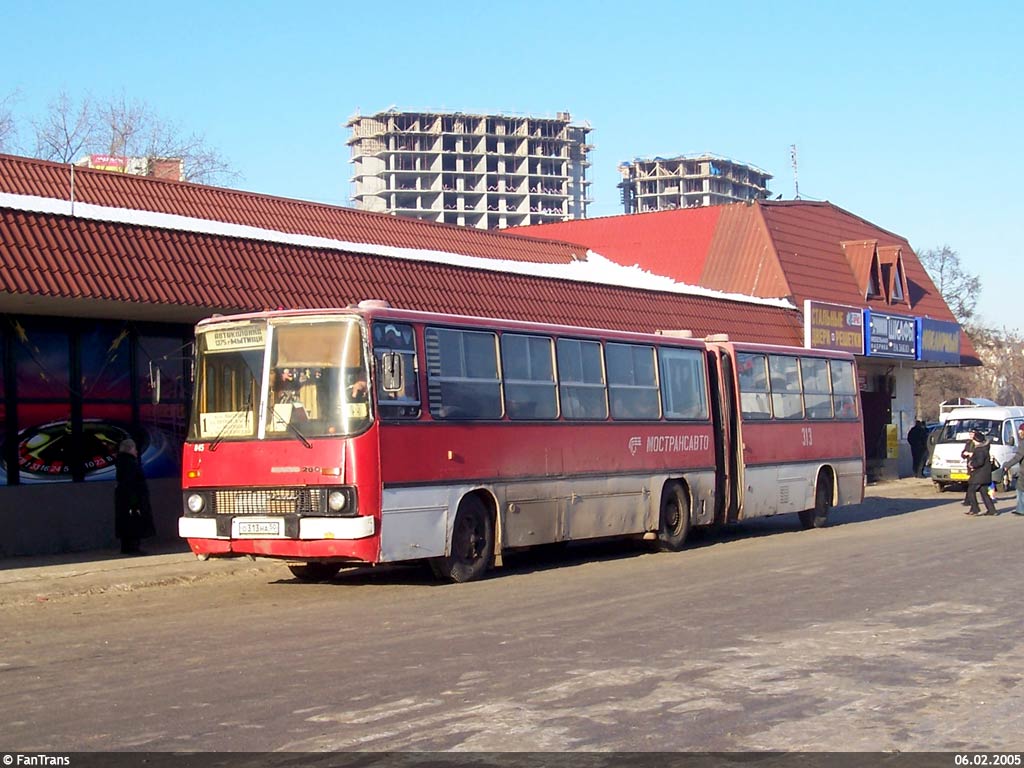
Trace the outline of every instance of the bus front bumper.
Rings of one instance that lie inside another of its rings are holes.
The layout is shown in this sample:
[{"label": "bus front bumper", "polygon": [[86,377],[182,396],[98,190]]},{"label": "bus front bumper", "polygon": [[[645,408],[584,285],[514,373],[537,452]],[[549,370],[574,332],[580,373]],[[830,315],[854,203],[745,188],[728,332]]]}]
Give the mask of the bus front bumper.
[{"label": "bus front bumper", "polygon": [[298,519],[298,534],[295,538],[284,535],[285,527],[283,518],[267,517],[232,517],[230,536],[218,535],[217,519],[210,517],[183,517],[179,518],[178,528],[179,536],[188,539],[251,540],[300,540],[304,541],[364,539],[375,534],[375,518],[368,516],[347,517],[306,517]]}]

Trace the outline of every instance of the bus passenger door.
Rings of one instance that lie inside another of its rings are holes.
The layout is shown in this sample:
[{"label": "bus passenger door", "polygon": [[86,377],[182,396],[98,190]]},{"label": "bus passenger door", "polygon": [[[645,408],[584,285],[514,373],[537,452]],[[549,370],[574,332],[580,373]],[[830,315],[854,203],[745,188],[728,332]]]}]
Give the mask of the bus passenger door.
[{"label": "bus passenger door", "polygon": [[717,466],[716,493],[718,500],[716,511],[716,522],[734,522],[738,520],[743,501],[744,486],[741,438],[739,432],[739,401],[731,349],[714,345],[709,351],[709,379],[711,386],[712,413],[716,438],[716,460]]}]

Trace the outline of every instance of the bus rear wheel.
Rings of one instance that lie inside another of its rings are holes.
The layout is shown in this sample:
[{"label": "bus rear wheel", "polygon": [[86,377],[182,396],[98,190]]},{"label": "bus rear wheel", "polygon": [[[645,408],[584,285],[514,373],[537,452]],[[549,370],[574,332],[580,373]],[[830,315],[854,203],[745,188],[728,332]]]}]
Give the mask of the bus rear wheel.
[{"label": "bus rear wheel", "polygon": [[301,581],[314,582],[320,582],[329,580],[335,576],[340,570],[340,565],[331,563],[317,562],[309,562],[304,564],[288,565],[289,569],[294,576]]},{"label": "bus rear wheel", "polygon": [[676,483],[670,483],[663,489],[660,511],[659,529],[657,536],[658,548],[663,551],[678,551],[683,548],[689,531],[690,523],[690,507],[688,497],[681,486]]},{"label": "bus rear wheel", "polygon": [[819,528],[824,527],[827,523],[828,515],[832,507],[833,490],[831,477],[824,475],[819,476],[815,497],[815,507],[799,512],[800,523],[804,529]]},{"label": "bus rear wheel", "polygon": [[494,546],[494,527],[492,518],[478,498],[468,497],[460,504],[453,528],[450,555],[432,559],[430,563],[433,573],[440,579],[456,583],[462,583],[480,579],[490,567]]}]

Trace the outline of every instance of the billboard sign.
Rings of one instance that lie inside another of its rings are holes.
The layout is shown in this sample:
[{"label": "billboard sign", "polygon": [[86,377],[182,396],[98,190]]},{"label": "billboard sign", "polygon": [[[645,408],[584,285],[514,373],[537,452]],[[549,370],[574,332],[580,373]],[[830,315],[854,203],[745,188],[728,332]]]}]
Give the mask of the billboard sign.
[{"label": "billboard sign", "polygon": [[955,322],[934,320],[929,318],[920,318],[920,336],[918,342],[920,353],[919,359],[923,361],[930,361],[958,365],[960,361],[960,326]]},{"label": "billboard sign", "polygon": [[864,310],[855,307],[805,300],[804,305],[804,315],[805,347],[809,348],[850,352],[857,355],[864,355]]},{"label": "billboard sign", "polygon": [[901,358],[913,360],[917,358],[918,318],[879,313],[869,309],[864,311],[865,326],[869,329],[868,343],[866,354],[870,356]]}]

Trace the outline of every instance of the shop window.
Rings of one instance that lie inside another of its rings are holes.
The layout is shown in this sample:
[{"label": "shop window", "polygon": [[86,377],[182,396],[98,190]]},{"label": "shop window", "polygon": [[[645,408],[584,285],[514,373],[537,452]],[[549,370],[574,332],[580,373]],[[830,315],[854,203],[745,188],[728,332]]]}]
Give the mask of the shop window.
[{"label": "shop window", "polygon": [[80,384],[79,391],[84,400],[131,400],[130,358],[131,336],[128,328],[111,325],[98,325],[88,332],[81,335],[79,343],[80,367]]}]

